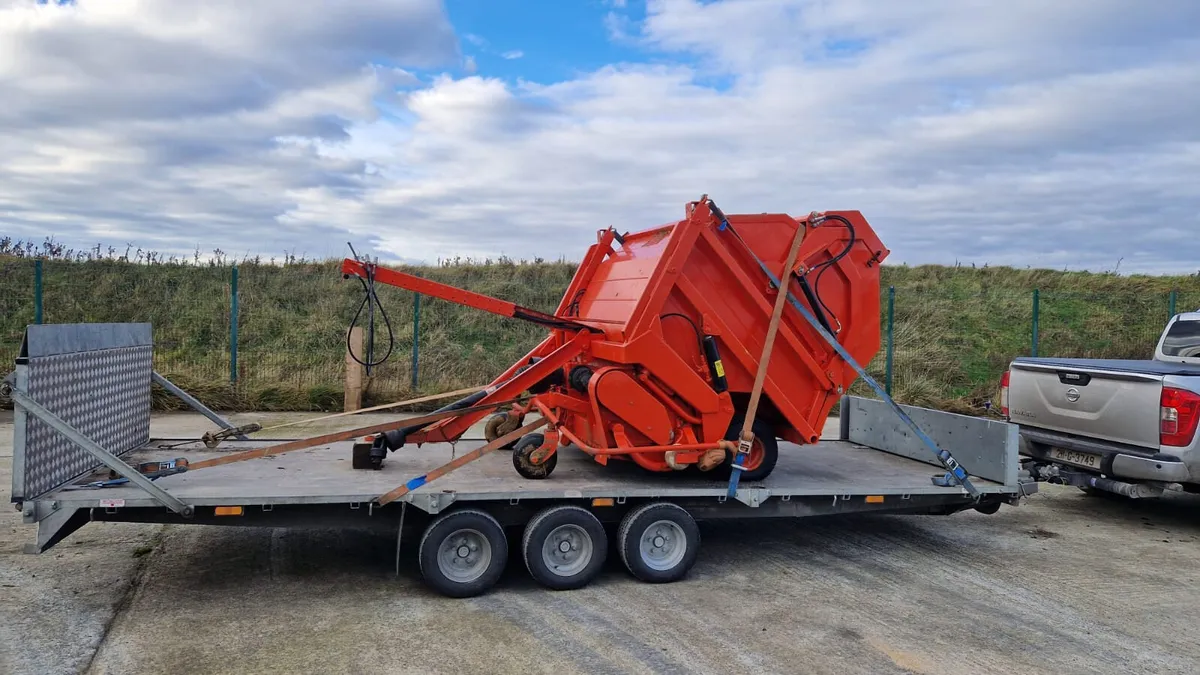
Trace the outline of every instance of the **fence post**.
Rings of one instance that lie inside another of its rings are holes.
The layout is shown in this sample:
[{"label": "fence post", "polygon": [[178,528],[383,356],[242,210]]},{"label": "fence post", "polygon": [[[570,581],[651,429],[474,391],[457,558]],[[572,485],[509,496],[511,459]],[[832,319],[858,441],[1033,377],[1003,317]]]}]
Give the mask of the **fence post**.
[{"label": "fence post", "polygon": [[894,311],[895,289],[894,285],[889,287],[887,311],[886,342],[885,390],[890,397],[892,393],[893,379],[894,335]]},{"label": "fence post", "polygon": [[238,375],[238,316],[239,312],[238,267],[232,265],[231,288],[230,342],[230,384],[236,384]]},{"label": "fence post", "polygon": [[1039,320],[1040,298],[1040,290],[1035,288],[1033,291],[1032,310],[1032,356],[1037,358],[1039,349]]},{"label": "fence post", "polygon": [[344,389],[344,411],[349,412],[361,409],[363,394],[364,368],[353,355],[358,354],[363,354],[363,329],[359,326],[354,326],[349,331],[345,361],[346,367]]},{"label": "fence post", "polygon": [[43,324],[43,262],[41,258],[34,260],[34,324]]},{"label": "fence post", "polygon": [[411,385],[413,390],[416,391],[418,387],[419,375],[419,335],[420,313],[420,293],[414,293],[413,318],[413,329],[411,363]]},{"label": "fence post", "polygon": [[1169,320],[1176,315],[1177,301],[1177,289],[1171,289],[1169,296],[1169,304],[1168,311],[1169,309],[1168,320]]}]

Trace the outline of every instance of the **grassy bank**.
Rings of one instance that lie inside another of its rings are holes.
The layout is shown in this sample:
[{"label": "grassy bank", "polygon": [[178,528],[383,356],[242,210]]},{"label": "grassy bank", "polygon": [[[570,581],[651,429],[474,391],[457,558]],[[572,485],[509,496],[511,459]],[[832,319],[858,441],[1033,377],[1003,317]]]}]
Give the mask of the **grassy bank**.
[{"label": "grassy bank", "polygon": [[[230,266],[225,264],[143,263],[112,259],[43,261],[45,322],[149,321],[155,325],[156,368],[219,409],[328,410],[341,408],[345,331],[362,296],[357,282],[342,280],[333,262],[295,262],[281,265],[243,260],[239,267],[238,360],[235,385],[230,370]],[[1040,289],[1039,354],[1121,358],[1148,357],[1168,312],[1168,295],[1175,288],[1180,309],[1200,307],[1200,280],[1196,277],[1155,277],[997,268],[884,266],[881,311],[886,314],[887,286],[896,287],[894,392],[901,401],[962,411],[978,411],[993,396],[999,375],[1010,358],[1031,352],[1032,290]],[[484,383],[538,342],[542,329],[428,298],[421,301],[418,387],[412,388],[413,294],[391,288],[379,288],[395,337],[393,358],[373,372],[367,395],[370,403]],[[575,267],[565,262],[520,263],[503,260],[405,268],[410,272],[547,311],[553,310]],[[24,325],[33,320],[33,260],[0,254],[0,358],[11,363]],[[882,378],[884,365],[882,350],[869,368]],[[156,396],[160,408],[174,405],[168,396]]]}]

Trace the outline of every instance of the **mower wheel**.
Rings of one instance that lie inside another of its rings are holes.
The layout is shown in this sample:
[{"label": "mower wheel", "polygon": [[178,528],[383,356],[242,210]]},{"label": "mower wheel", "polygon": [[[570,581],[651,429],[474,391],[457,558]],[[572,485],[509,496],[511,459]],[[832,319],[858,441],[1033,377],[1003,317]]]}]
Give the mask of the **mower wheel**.
[{"label": "mower wheel", "polygon": [[[755,439],[750,453],[743,462],[744,469],[739,480],[750,481],[760,481],[765,479],[774,469],[778,460],[778,441],[771,426],[763,420],[756,419],[752,426],[752,432]],[[724,438],[736,442],[740,435],[744,418],[740,413],[732,419]],[[715,479],[728,480],[732,471],[732,458],[727,458],[726,463],[707,473]]]},{"label": "mower wheel", "polygon": [[[489,442],[493,441],[502,436],[515,430],[520,427],[523,419],[518,418],[515,422],[511,420],[508,413],[497,413],[490,416],[485,425],[484,432],[485,440]],[[517,440],[502,446],[502,449],[511,450],[515,445]]]},{"label": "mower wheel", "polygon": [[438,517],[426,529],[420,543],[418,557],[422,576],[428,586],[446,596],[458,598],[477,596],[489,590],[502,576],[508,557],[508,546],[504,530],[492,516],[483,511],[475,509],[461,509]]},{"label": "mower wheel", "polygon": [[664,583],[676,581],[684,577],[693,565],[697,557],[700,544],[699,528],[693,518],[684,508],[669,502],[654,502],[636,508],[628,513],[621,522],[617,534],[617,544],[622,561],[630,572],[641,581],[653,583]]},{"label": "mower wheel", "polygon": [[557,451],[540,464],[534,464],[529,458],[544,442],[544,435],[540,433],[531,433],[523,436],[517,441],[513,449],[513,464],[518,473],[523,477],[529,479],[545,479],[552,473],[557,463]]},{"label": "mower wheel", "polygon": [[537,514],[526,526],[522,541],[523,557],[531,576],[542,585],[553,590],[567,590],[580,588],[591,582],[601,572],[607,553],[607,535],[603,526],[594,514],[578,506],[563,505],[550,507]]}]

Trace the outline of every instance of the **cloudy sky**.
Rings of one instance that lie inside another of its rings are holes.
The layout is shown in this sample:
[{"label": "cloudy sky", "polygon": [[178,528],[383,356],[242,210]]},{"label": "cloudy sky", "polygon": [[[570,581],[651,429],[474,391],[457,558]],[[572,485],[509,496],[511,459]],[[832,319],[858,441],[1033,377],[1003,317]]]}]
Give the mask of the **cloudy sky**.
[{"label": "cloudy sky", "polygon": [[70,2],[0,1],[0,235],[186,251],[342,256],[347,239],[388,259],[431,260],[452,255],[578,258],[601,226],[636,229],[680,218],[685,202],[707,192],[728,212],[861,209],[893,252],[890,263],[963,262],[1107,270],[1188,273],[1200,269],[1200,6],[1196,0],[571,0],[253,0],[77,0]]}]

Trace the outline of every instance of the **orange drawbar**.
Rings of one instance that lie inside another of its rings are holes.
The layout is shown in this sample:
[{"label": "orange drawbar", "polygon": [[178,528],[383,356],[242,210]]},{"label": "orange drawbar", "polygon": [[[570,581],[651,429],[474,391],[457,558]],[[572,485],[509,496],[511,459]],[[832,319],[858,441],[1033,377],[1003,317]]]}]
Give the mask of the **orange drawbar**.
[{"label": "orange drawbar", "polygon": [[[687,205],[685,219],[636,233],[602,230],[583,258],[556,311],[551,315],[349,258],[342,263],[344,276],[393,285],[548,327],[550,332],[538,346],[498,377],[487,389],[454,405],[473,407],[530,393],[532,398],[488,420],[489,440],[518,427],[524,415],[536,411],[549,420],[547,431],[522,438],[514,447],[514,465],[523,476],[541,478],[551,474],[559,446],[573,445],[603,464],[612,459],[630,460],[652,471],[680,470],[692,465],[726,477],[760,357],[777,291],[767,271],[785,280],[792,294],[804,303],[855,360],[865,364],[879,350],[879,268],[888,251],[858,211],[837,211],[794,218],[786,214],[724,215],[707,197]],[[858,375],[791,305],[783,309],[755,421],[753,450],[742,464],[744,481],[764,478],[776,464],[778,437],[800,444],[816,443],[832,407]],[[454,440],[488,412],[476,412],[388,435],[381,442],[393,451],[404,444]],[[797,263],[785,274],[780,274],[797,228],[806,228]]]}]

